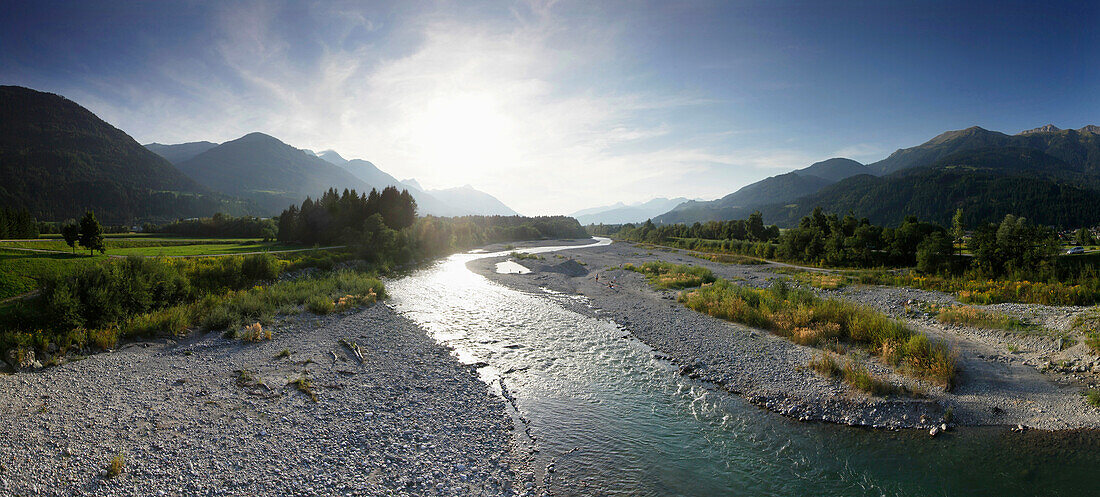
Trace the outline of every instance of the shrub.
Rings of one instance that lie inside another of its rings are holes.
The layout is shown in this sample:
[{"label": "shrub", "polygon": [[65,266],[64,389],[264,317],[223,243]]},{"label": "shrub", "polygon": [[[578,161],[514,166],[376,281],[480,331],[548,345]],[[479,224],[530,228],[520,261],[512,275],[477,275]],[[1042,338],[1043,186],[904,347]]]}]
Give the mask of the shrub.
[{"label": "shrub", "polygon": [[112,458],[107,467],[106,474],[107,478],[113,478],[118,476],[125,470],[125,461],[123,452],[120,452]]},{"label": "shrub", "polygon": [[270,329],[264,329],[261,323],[257,322],[245,327],[239,335],[241,339],[250,342],[258,342],[272,339],[272,333]]},{"label": "shrub", "polygon": [[316,295],[309,298],[306,302],[306,309],[315,314],[327,314],[333,311],[335,306],[333,301],[328,297],[321,295]]},{"label": "shrub", "polygon": [[1085,392],[1085,399],[1088,404],[1095,407],[1100,407],[1100,389],[1090,389]]},{"label": "shrub", "polygon": [[874,310],[839,300],[820,299],[807,290],[788,289],[784,284],[776,284],[765,290],[743,287],[720,278],[712,284],[681,294],[680,301],[690,308],[709,315],[755,327],[765,328],[800,344],[814,346],[845,342],[857,344],[872,353],[881,355],[884,360],[893,365],[903,365],[914,374],[934,380],[948,388],[952,385],[956,369],[954,356],[942,342],[930,342],[926,336],[908,329],[902,323]]},{"label": "shrub", "polygon": [[1004,314],[987,311],[971,306],[956,306],[940,311],[937,315],[937,320],[942,323],[994,329],[1013,330],[1025,330],[1031,328],[1028,324]]},{"label": "shrub", "polygon": [[678,265],[666,262],[657,261],[644,263],[640,266],[629,264],[624,265],[622,269],[638,272],[645,275],[649,283],[655,287],[663,289],[680,289],[701,286],[715,281],[713,274],[709,269],[700,266]]},{"label": "shrub", "polygon": [[184,306],[174,306],[157,311],[143,314],[132,317],[121,330],[125,337],[150,336],[155,336],[162,333],[172,336],[179,336],[184,335],[191,323],[190,311]]},{"label": "shrub", "polygon": [[301,392],[305,394],[314,402],[318,402],[318,397],[312,389],[312,381],[305,377],[300,377],[290,382],[289,385],[291,385]]}]

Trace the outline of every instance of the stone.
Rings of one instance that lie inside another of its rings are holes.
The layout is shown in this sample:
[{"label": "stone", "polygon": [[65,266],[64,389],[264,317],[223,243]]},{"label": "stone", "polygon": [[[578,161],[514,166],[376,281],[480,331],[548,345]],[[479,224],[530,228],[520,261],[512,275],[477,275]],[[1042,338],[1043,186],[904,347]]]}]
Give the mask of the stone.
[{"label": "stone", "polygon": [[35,358],[35,354],[33,350],[18,348],[9,349],[6,359],[9,365],[16,370],[27,370],[41,368],[42,366]]}]

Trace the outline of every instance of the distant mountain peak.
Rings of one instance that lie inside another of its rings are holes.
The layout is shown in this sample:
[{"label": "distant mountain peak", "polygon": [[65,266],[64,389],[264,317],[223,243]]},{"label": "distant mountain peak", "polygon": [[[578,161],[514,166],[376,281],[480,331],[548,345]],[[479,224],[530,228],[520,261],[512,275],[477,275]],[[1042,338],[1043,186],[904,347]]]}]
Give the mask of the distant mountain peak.
[{"label": "distant mountain peak", "polygon": [[1080,132],[1085,133],[1100,134],[1100,126],[1094,125],[1087,125],[1077,130]]},{"label": "distant mountain peak", "polygon": [[412,178],[408,178],[400,181],[404,185],[413,187],[417,190],[425,190],[422,186],[416,179]]},{"label": "distant mountain peak", "polygon": [[316,153],[316,156],[330,163],[338,165],[343,165],[350,161],[344,158],[334,150],[329,149]]},{"label": "distant mountain peak", "polygon": [[253,143],[272,142],[276,142],[280,144],[284,144],[282,141],[270,135],[260,132],[251,132],[233,141],[243,143]]},{"label": "distant mountain peak", "polygon": [[1021,135],[1036,133],[1048,133],[1061,131],[1061,129],[1057,127],[1052,124],[1048,124],[1043,126],[1023,131],[1018,134]]}]

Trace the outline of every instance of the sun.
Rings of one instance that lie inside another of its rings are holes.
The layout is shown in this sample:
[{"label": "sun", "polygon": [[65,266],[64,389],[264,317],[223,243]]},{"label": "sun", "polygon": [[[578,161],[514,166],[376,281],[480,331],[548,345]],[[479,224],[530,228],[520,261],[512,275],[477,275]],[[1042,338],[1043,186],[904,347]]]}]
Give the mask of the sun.
[{"label": "sun", "polygon": [[411,137],[436,167],[454,168],[453,175],[462,176],[478,169],[483,170],[503,165],[516,157],[516,145],[519,139],[516,135],[514,121],[496,98],[489,94],[464,93],[456,95],[440,96],[430,101],[414,120]]}]

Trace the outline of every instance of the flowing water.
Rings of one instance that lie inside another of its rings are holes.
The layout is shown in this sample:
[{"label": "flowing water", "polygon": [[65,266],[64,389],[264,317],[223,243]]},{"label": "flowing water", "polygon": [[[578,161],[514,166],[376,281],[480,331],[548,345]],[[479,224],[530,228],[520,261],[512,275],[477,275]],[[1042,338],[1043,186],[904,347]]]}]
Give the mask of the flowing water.
[{"label": "flowing water", "polygon": [[[506,288],[466,269],[466,262],[505,254],[460,254],[387,285],[396,309],[425,328],[438,341],[454,349],[462,362],[489,364],[478,371],[491,386],[501,381],[514,398],[536,441],[540,466],[554,464],[549,487],[557,495],[850,495],[857,496],[904,495],[1100,495],[1100,437],[1095,432],[1045,433],[1012,433],[1002,428],[965,429],[933,439],[916,430],[892,432],[792,421],[677,374],[675,369],[614,323],[569,311],[557,302],[581,297],[549,292],[533,295]],[[547,252],[577,247],[543,247],[525,252]]]}]

